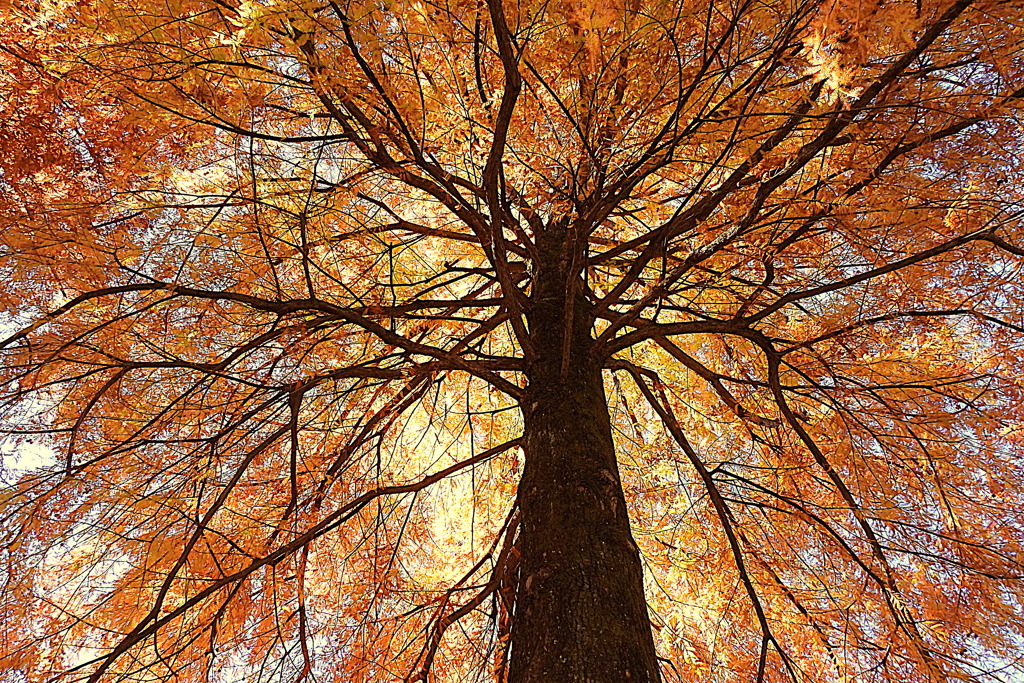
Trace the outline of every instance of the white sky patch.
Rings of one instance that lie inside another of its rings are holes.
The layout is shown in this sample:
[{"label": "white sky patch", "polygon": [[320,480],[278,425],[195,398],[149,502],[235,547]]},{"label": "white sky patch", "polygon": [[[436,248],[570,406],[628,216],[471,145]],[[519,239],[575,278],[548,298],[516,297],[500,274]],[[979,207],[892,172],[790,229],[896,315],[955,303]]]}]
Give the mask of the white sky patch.
[{"label": "white sky patch", "polygon": [[14,442],[13,441],[0,442],[0,457],[2,457],[2,469],[5,475],[12,474],[16,477],[44,468],[52,466],[57,460],[57,455],[53,449],[45,445],[32,442]]},{"label": "white sky patch", "polygon": [[[0,437],[0,484],[8,484],[26,474],[54,465],[58,459],[56,452],[51,448],[35,440],[9,436],[5,438]],[[0,320],[0,339],[5,339],[29,323],[24,320],[17,319],[12,316],[6,320]]]}]

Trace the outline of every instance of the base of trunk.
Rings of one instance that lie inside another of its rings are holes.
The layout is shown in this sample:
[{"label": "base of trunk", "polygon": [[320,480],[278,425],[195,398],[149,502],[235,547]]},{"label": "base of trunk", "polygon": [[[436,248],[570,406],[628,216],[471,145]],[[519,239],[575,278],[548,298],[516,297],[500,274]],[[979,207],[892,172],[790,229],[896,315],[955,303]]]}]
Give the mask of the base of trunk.
[{"label": "base of trunk", "polygon": [[620,683],[624,681],[656,683],[660,677],[643,587],[641,562],[631,532],[614,451],[600,369],[588,369],[573,373],[568,381],[534,379],[524,402],[525,434],[525,466],[519,490],[520,524],[520,571],[511,638],[510,683]]}]

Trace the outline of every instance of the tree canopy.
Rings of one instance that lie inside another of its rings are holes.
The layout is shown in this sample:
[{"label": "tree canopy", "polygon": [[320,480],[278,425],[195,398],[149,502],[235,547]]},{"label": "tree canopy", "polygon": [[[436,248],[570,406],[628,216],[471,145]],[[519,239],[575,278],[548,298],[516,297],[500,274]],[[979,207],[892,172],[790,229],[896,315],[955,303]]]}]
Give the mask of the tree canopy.
[{"label": "tree canopy", "polygon": [[[3,681],[621,681],[1022,681],[1024,640],[1024,348],[1024,5],[1016,0],[5,0],[0,6],[0,416],[5,462],[0,491],[0,674]],[[567,664],[537,663],[573,647],[604,650]],[[607,624],[575,626],[569,613]]]}]

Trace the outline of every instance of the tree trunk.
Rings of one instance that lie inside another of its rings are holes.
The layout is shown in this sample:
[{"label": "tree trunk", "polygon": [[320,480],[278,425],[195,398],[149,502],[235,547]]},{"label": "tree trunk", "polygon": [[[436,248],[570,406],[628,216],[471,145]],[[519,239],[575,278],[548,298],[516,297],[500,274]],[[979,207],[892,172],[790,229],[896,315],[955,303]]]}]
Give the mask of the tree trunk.
[{"label": "tree trunk", "polygon": [[[511,638],[510,683],[656,683],[660,678],[643,586],[639,554],[631,532],[612,440],[608,409],[599,365],[587,356],[591,325],[583,296],[567,296],[564,266],[551,262],[539,264],[528,321],[537,356],[528,371],[529,386],[523,403],[525,464],[518,495],[521,517],[519,537],[520,569]],[[566,315],[566,298],[574,299],[574,315]],[[564,349],[568,348],[568,363],[563,364]],[[572,326],[567,346],[565,329]]]}]

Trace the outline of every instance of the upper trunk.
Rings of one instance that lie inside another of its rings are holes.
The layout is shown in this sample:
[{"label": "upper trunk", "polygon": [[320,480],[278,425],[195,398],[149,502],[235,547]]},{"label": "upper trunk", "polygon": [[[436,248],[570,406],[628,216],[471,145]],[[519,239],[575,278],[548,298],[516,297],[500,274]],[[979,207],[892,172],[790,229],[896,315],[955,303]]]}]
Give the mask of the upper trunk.
[{"label": "upper trunk", "polygon": [[[565,268],[555,260],[539,264],[528,322],[537,357],[528,370],[529,383],[523,404],[525,465],[517,499],[522,514],[518,544],[521,560],[511,639],[510,683],[583,683],[658,682],[660,678],[643,587],[639,552],[632,537],[614,450],[600,366],[587,356],[591,324],[582,295],[567,295]],[[547,254],[565,252],[539,244]]]}]

